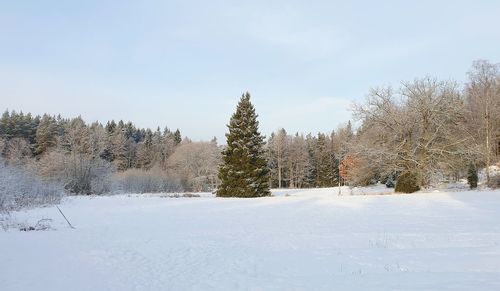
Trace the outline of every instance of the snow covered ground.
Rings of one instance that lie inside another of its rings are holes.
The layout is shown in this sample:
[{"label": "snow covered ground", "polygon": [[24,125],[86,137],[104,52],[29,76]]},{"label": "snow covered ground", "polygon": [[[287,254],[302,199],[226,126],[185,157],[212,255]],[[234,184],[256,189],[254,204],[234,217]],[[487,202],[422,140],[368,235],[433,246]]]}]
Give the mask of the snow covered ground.
[{"label": "snow covered ground", "polygon": [[[156,195],[129,195],[98,197],[67,197],[60,207],[76,228],[71,230],[54,206],[13,213],[10,220],[33,226],[41,218],[51,218],[54,230],[21,232],[15,229],[0,232],[0,290],[214,290],[388,290],[392,289],[407,290],[500,290],[500,191],[441,192],[406,195],[375,195],[337,196],[338,189],[274,190],[276,196],[256,199],[219,199],[206,194],[198,198],[167,198]],[[355,194],[377,194],[388,189],[376,188],[357,189]],[[349,190],[344,188],[343,193],[348,194]]]}]

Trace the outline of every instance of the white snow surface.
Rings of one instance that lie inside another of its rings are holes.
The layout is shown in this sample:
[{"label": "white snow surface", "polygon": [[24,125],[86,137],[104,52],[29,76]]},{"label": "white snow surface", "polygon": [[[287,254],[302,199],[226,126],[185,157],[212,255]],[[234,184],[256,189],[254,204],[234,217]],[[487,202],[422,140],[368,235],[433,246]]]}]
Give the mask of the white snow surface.
[{"label": "white snow surface", "polygon": [[[93,197],[67,197],[60,206],[76,229],[70,229],[55,207],[46,207],[17,212],[11,214],[11,221],[33,225],[42,218],[51,218],[53,230],[23,232],[13,228],[0,232],[0,290],[74,290],[357,290],[500,290],[500,191],[485,190],[477,191],[418,193],[414,194],[338,196],[338,188],[303,190],[274,190],[274,197],[251,199],[215,198],[210,193],[198,198],[167,198],[160,195],[128,195]],[[387,188],[357,189],[358,194],[387,194]],[[346,187],[342,193],[351,193]]]}]

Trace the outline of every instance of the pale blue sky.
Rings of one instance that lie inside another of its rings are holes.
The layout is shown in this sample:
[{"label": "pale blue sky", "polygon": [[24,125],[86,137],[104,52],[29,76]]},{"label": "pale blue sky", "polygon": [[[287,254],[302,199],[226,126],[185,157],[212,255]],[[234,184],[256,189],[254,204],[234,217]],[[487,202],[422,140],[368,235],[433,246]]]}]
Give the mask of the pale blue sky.
[{"label": "pale blue sky", "polygon": [[500,62],[500,1],[226,1],[37,1],[5,1],[0,1],[0,107],[36,113],[60,113],[68,117],[82,115],[87,121],[115,119],[130,120],[143,127],[169,126],[196,140],[224,136],[227,123],[242,92],[249,89],[260,118],[261,130],[265,135],[283,126],[290,132],[307,132],[330,131],[350,118],[349,106],[353,101],[362,100],[370,87],[400,82],[427,75],[463,81],[473,59],[488,59],[494,62]]}]

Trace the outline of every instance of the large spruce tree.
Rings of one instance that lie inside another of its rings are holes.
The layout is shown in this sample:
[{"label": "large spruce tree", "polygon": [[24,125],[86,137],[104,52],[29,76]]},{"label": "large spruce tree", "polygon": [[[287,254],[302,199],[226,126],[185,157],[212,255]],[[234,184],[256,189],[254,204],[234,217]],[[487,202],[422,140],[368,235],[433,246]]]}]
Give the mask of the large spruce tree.
[{"label": "large spruce tree", "polygon": [[232,116],[228,127],[230,132],[226,134],[227,140],[227,147],[222,151],[223,159],[223,163],[219,170],[219,176],[221,183],[217,191],[217,197],[261,197],[270,195],[269,184],[269,171],[264,153],[264,137],[259,133],[257,117],[254,106],[250,103],[250,94],[247,92],[242,96],[235,112]]}]

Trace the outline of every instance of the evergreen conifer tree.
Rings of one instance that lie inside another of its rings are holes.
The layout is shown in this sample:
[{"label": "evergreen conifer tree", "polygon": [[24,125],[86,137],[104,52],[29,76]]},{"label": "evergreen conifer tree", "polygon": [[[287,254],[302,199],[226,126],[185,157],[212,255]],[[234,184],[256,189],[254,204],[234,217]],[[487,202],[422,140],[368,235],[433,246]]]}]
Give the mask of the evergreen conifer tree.
[{"label": "evergreen conifer tree", "polygon": [[319,187],[329,187],[334,186],[334,171],[335,173],[334,164],[334,160],[327,148],[327,140],[325,135],[321,133],[318,134],[316,151],[317,159],[317,172],[316,185]]},{"label": "evergreen conifer tree", "polygon": [[471,189],[477,188],[478,182],[478,175],[476,167],[471,163],[469,166],[467,180],[469,185]]},{"label": "evergreen conifer tree", "polygon": [[148,170],[153,166],[154,159],[153,161],[154,156],[153,149],[153,135],[152,131],[148,128],[145,132],[144,139],[139,145],[137,156],[137,163],[140,168]]},{"label": "evergreen conifer tree", "polygon": [[182,141],[182,137],[180,132],[179,129],[177,129],[174,134],[174,138],[175,144],[176,146],[180,144]]},{"label": "evergreen conifer tree", "polygon": [[57,134],[58,136],[57,128],[57,124],[55,120],[51,117],[45,113],[41,119],[41,120],[36,131],[36,154],[42,154],[48,149],[55,146],[57,143]]},{"label": "evergreen conifer tree", "polygon": [[7,139],[9,139],[11,136],[10,121],[10,113],[7,109],[2,115],[2,116],[0,119],[0,137]]},{"label": "evergreen conifer tree", "polygon": [[125,135],[125,130],[117,130],[109,136],[110,142],[110,147],[114,163],[119,171],[122,171],[127,169],[129,165],[127,157],[127,151],[128,141]]},{"label": "evergreen conifer tree", "polygon": [[222,151],[223,159],[223,163],[219,169],[219,177],[221,183],[217,191],[217,197],[261,197],[270,195],[269,184],[269,171],[267,167],[267,162],[265,158],[264,143],[264,137],[259,133],[257,117],[254,106],[250,103],[250,95],[247,91],[241,98],[237,107],[236,112],[232,115],[228,127],[230,132],[226,134],[227,140],[227,147]]}]

